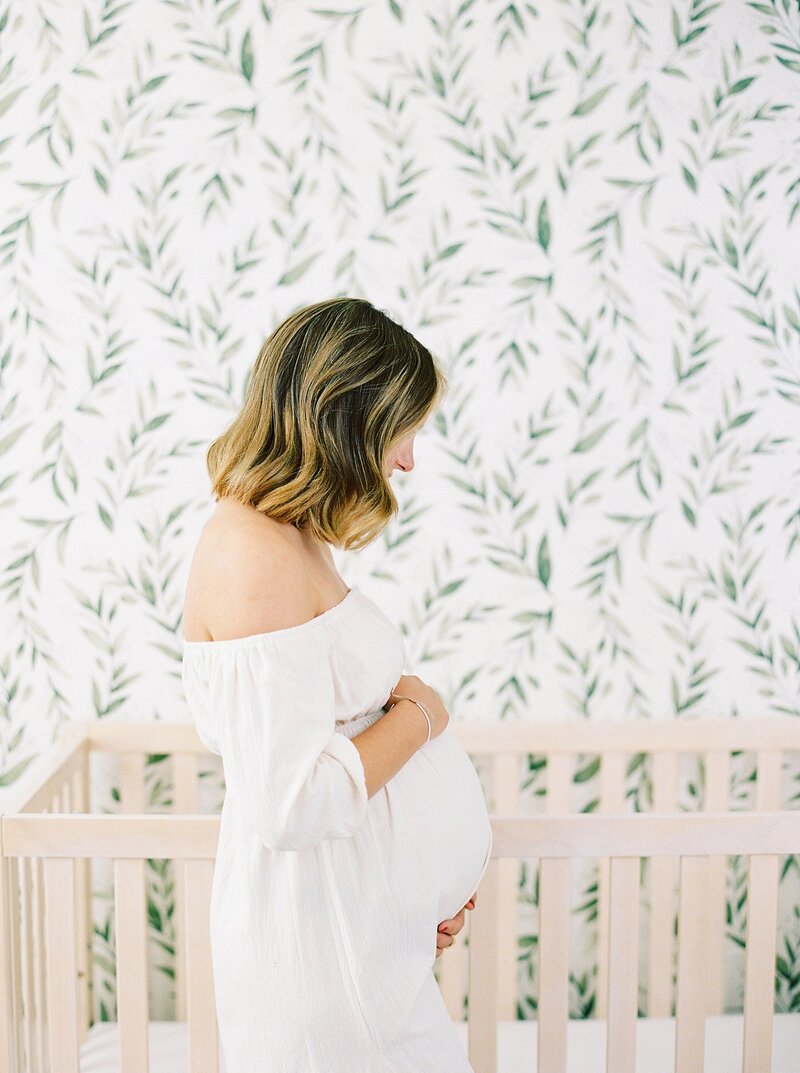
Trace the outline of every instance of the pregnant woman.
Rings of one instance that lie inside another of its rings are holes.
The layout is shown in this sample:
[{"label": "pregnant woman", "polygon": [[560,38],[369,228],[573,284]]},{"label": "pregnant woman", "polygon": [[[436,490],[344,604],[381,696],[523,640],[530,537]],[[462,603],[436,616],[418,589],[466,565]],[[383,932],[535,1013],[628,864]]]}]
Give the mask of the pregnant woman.
[{"label": "pregnant woman", "polygon": [[398,508],[388,480],[395,468],[413,469],[413,437],[434,410],[448,385],[429,352],[412,335],[366,301],[341,297],[304,307],[287,318],[266,340],[250,373],[242,410],[208,450],[207,465],[217,505],[201,534],[190,568],[184,611],[183,686],[202,742],[222,758],[226,786],[213,879],[210,927],[215,994],[225,1073],[473,1073],[434,978],[433,963],[472,906],[491,854],[492,832],[477,772],[448,726],[450,717],[434,688],[405,671],[406,653],[402,632],[363,591],[344,582],[335,569],[330,545],[359,549],[377,537]]}]

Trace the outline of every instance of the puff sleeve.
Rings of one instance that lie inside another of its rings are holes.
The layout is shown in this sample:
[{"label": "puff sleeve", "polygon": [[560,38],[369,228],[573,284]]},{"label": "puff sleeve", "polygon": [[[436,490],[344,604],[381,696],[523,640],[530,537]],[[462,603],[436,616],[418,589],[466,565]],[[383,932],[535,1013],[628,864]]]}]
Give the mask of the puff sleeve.
[{"label": "puff sleeve", "polygon": [[207,714],[211,724],[204,734],[217,744],[232,805],[265,847],[274,850],[301,850],[325,840],[352,837],[364,820],[368,798],[363,765],[358,749],[347,736],[335,730],[335,684],[331,637],[323,623],[314,620],[298,627],[216,643],[203,650],[207,661]]}]

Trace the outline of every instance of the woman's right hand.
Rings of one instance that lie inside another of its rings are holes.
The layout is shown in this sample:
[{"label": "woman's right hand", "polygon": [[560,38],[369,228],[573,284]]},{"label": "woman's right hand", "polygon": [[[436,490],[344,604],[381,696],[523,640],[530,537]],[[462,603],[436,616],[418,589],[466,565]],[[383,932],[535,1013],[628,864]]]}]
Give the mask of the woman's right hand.
[{"label": "woman's right hand", "polygon": [[[387,712],[397,703],[399,698],[404,697],[420,701],[429,713],[431,724],[431,739],[441,734],[446,728],[449,722],[449,714],[437,692],[430,686],[415,675],[402,675],[398,680],[384,707]],[[418,709],[420,720],[424,719],[423,713]]]}]

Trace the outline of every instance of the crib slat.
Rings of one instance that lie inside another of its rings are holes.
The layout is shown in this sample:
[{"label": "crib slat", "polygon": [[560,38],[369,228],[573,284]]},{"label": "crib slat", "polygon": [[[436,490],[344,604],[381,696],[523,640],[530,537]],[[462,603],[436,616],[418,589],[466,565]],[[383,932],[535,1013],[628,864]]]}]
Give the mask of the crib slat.
[{"label": "crib slat", "polygon": [[552,1073],[566,1073],[569,1008],[569,940],[571,863],[569,859],[543,858],[540,863],[539,908],[539,981],[537,1014],[538,1028],[538,1047],[537,1068]]},{"label": "crib slat", "polygon": [[468,1060],[479,1073],[497,1073],[497,1026],[498,1022],[497,949],[500,896],[500,861],[494,857],[490,861],[481,884],[479,898],[473,910],[470,931],[469,963]]},{"label": "crib slat", "polygon": [[[675,861],[672,857],[656,856],[650,858],[648,864],[650,911],[649,925],[647,1003],[647,1014],[652,1017],[669,1017],[672,1013],[674,941],[674,907]],[[676,807],[677,756],[674,751],[653,754],[652,762],[653,794],[653,810],[657,813],[674,811]]]},{"label": "crib slat", "polygon": [[705,791],[703,805],[703,812],[720,812],[729,810],[730,754],[728,749],[708,751],[704,754],[705,764]]},{"label": "crib slat", "polygon": [[137,858],[125,859],[115,858],[114,863],[114,892],[117,970],[116,974],[121,1073],[149,1073],[148,995],[145,872],[145,860]]},{"label": "crib slat", "polygon": [[[605,1019],[607,1015],[607,1001],[609,974],[608,958],[610,917],[609,898],[609,857],[599,859],[598,866],[598,924],[598,974],[596,1014],[598,1018]],[[600,766],[601,786],[599,812],[605,814],[624,812],[625,794],[625,754],[617,752],[602,753]]]},{"label": "crib slat", "polygon": [[[149,1073],[149,1049],[147,988],[146,909],[144,859],[139,858],[123,859],[115,858],[114,863],[117,948],[117,999],[121,1064],[121,1073]],[[145,756],[140,752],[120,754],[120,814],[144,813],[146,809],[145,778]]]},{"label": "crib slat", "polygon": [[[90,1023],[89,992],[90,962],[89,935],[87,931],[87,902],[91,897],[90,873],[91,859],[87,858],[76,862],[77,902],[78,963],[80,1020],[79,1024],[81,1045],[87,1036]],[[74,772],[74,810],[81,813],[87,813],[86,797],[85,764],[82,768]]]},{"label": "crib slat", "polygon": [[743,1059],[742,1073],[759,1073],[771,1069],[775,978],[779,859],[777,855],[753,856],[749,858],[747,926],[745,962],[744,1004]]},{"label": "crib slat", "polygon": [[705,896],[708,870],[708,857],[680,857],[680,883],[676,1017],[676,1056],[675,1073],[693,1073],[703,1069],[705,1030],[704,971],[707,960],[706,940],[707,934],[707,905]]},{"label": "crib slat", "polygon": [[12,930],[11,937],[12,959],[14,967],[14,974],[12,982],[12,987],[15,1022],[15,1044],[17,1059],[21,1066],[23,1060],[22,1013],[23,996],[20,987],[22,964],[20,902],[20,872],[22,858],[12,857],[9,864],[9,875],[11,887],[10,912],[10,918]]},{"label": "crib slat", "polygon": [[191,897],[185,900],[185,914],[188,1043],[189,1047],[189,1073],[219,1073],[219,1047],[210,941],[210,908],[214,861],[200,858],[181,861],[186,889],[191,891]]},{"label": "crib slat", "polygon": [[609,947],[607,953],[608,973],[606,1073],[636,1073],[636,1035],[638,1004],[639,902],[640,857],[615,857],[610,859],[609,910]]},{"label": "crib slat", "polygon": [[782,753],[777,750],[759,750],[757,753],[756,810],[773,811],[780,809],[781,795]]},{"label": "crib slat", "polygon": [[146,812],[145,803],[145,767],[143,754],[137,753],[122,753],[119,758],[120,782],[120,805],[119,810],[120,814],[142,813]]},{"label": "crib slat", "polygon": [[[569,952],[569,912],[571,873],[569,860],[541,859],[540,873],[539,928],[539,992],[537,1012],[538,1030],[538,1067],[556,1073],[564,1073],[566,1066],[566,1036],[569,1014],[568,964]],[[571,793],[575,754],[559,753],[547,756],[546,775],[546,814],[571,813]]]},{"label": "crib slat", "polygon": [[[771,1067],[773,1026],[779,860],[777,856],[751,857],[749,862],[748,901],[745,977],[744,1014],[743,1073],[754,1073]],[[776,750],[758,750],[757,758],[756,808],[765,811],[779,810],[781,799],[782,752]]]},{"label": "crib slat", "polygon": [[34,922],[32,918],[32,880],[30,876],[34,859],[21,857],[18,861],[21,892],[21,936],[23,952],[21,967],[21,976],[24,1010],[23,1024],[25,1061],[22,1065],[23,1070],[31,1072],[36,1068],[32,1057],[35,1035],[35,1023],[36,1011],[33,993],[34,989],[33,940]]},{"label": "crib slat", "polygon": [[[705,973],[705,1006],[707,1016],[718,1016],[724,1012],[724,965],[727,924],[726,918],[727,902],[727,876],[729,865],[727,857],[720,855],[709,857],[707,877],[707,963]],[[716,750],[705,753],[706,784],[702,811],[722,812],[729,810],[730,754],[728,750]]]},{"label": "crib slat", "polygon": [[80,1073],[79,1063],[78,1010],[76,989],[77,973],[77,959],[75,925],[75,909],[74,858],[45,857],[44,861],[46,946],[45,951],[45,977],[47,997],[49,1061],[52,1073]]},{"label": "crib slat", "polygon": [[[81,895],[84,899],[82,910],[84,919],[83,936],[85,947],[85,963],[87,974],[84,991],[85,997],[85,1011],[83,1023],[88,1031],[94,1020],[94,977],[93,954],[94,947],[93,884],[93,859],[89,856],[83,863],[83,882]],[[90,754],[87,750],[81,772],[82,793],[80,798],[82,810],[88,814],[92,814],[92,804]]]},{"label": "crib slat", "polygon": [[[505,859],[497,862],[499,891],[498,919],[498,929],[494,946],[497,987],[497,1010],[499,1019],[514,1021],[517,1017],[518,908],[520,864],[519,859]],[[519,809],[520,767],[520,753],[503,753],[494,758],[493,773],[494,777],[493,788],[494,812],[510,816],[518,815]]]},{"label": "crib slat", "polygon": [[547,774],[546,787],[546,813],[563,813],[572,811],[571,803],[572,774],[574,767],[575,759],[574,754],[566,753],[559,753],[548,756],[546,770]]},{"label": "crib slat", "polygon": [[[180,859],[174,859],[170,862],[175,893],[174,910],[175,950],[174,968],[175,974],[175,1016],[177,1021],[186,1022],[185,940],[184,927],[184,906],[186,895],[184,870],[181,866]],[[173,779],[173,811],[178,814],[196,814],[199,810],[198,779],[198,753],[174,753],[171,758]]]},{"label": "crib slat", "polygon": [[[7,857],[0,852],[0,980],[14,982],[14,970],[11,943],[11,921],[10,916],[12,892],[11,875],[11,863],[13,858]],[[0,987],[0,1066],[13,1070],[17,1068],[16,1049],[15,1009],[13,1001],[12,986]]]},{"label": "crib slat", "polygon": [[171,757],[173,776],[173,811],[180,814],[193,814],[199,812],[198,775],[198,754],[178,753]]},{"label": "crib slat", "polygon": [[[46,1041],[47,1017],[45,991],[46,964],[45,895],[44,860],[40,856],[32,858],[34,869],[34,892],[36,932],[36,939],[34,951],[37,1020],[36,1021],[36,1048],[35,1061],[40,1062],[44,1073],[50,1073],[49,1057]],[[39,1068],[35,1064],[34,1069]]]}]

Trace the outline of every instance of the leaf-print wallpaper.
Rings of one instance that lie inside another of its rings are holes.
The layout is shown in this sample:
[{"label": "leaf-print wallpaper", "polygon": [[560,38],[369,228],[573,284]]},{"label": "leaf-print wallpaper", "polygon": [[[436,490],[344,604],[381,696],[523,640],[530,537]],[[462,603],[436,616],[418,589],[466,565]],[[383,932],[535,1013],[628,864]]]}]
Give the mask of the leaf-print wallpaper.
[{"label": "leaf-print wallpaper", "polygon": [[[212,507],[203,452],[238,408],[246,375],[266,334],[295,307],[337,294],[364,295],[416,333],[438,355],[452,386],[442,409],[417,438],[415,471],[392,478],[402,509],[383,537],[363,553],[337,557],[343,576],[379,601],[406,631],[409,668],[439,689],[454,720],[688,719],[800,713],[800,15],[796,0],[500,3],[388,0],[357,5],[257,0],[137,0],[125,3],[7,4],[0,8],[0,223],[3,299],[0,326],[0,489],[2,496],[2,786],[12,786],[68,719],[188,719],[180,685],[181,608],[190,551]],[[797,862],[790,857],[785,873],[775,1008],[800,1008],[800,897]],[[169,875],[150,861],[148,894],[158,993],[169,1001],[172,927]],[[114,1017],[113,912],[99,887],[95,911],[98,1015]],[[737,885],[730,890],[730,947],[735,958],[746,911]],[[572,1015],[592,1009],[592,982],[575,974]],[[520,960],[520,1016],[530,1015],[534,967]],[[751,800],[750,757],[741,757],[734,794]],[[154,761],[149,784],[154,809],[167,793]],[[99,786],[99,808],[115,808],[113,780]],[[520,900],[531,905],[535,894],[521,871]],[[542,780],[533,770],[524,790],[534,798]],[[727,1000],[736,1009],[742,990],[735,980]]]}]

